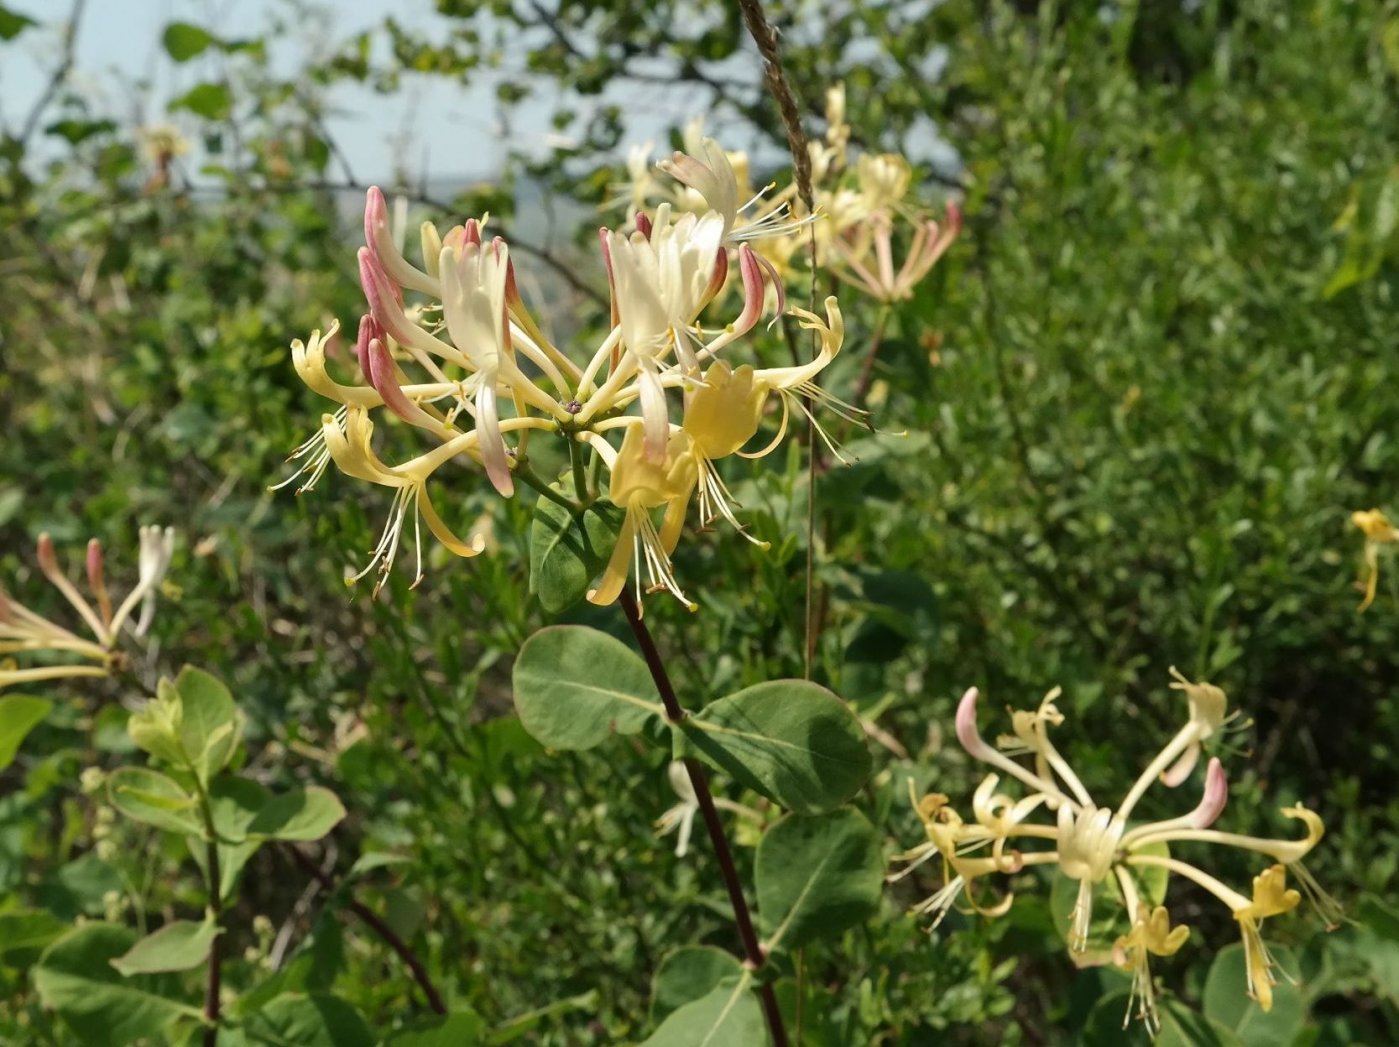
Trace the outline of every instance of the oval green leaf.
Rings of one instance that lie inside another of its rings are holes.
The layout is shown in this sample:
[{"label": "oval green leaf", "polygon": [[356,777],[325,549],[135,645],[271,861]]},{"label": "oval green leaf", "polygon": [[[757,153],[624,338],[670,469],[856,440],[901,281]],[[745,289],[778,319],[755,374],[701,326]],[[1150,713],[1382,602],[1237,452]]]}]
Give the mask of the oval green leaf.
[{"label": "oval green leaf", "polygon": [[45,951],[32,973],[34,986],[45,1005],[54,1009],[79,1037],[79,1042],[118,1047],[141,1039],[156,1043],[175,1042],[169,1028],[183,1018],[201,1019],[201,1010],[174,998],[179,983],[171,976],[145,975],[125,979],[110,962],[129,951],[137,935],[126,928],[104,923],[90,923],[57,940]]},{"label": "oval green leaf", "polygon": [[173,684],[181,701],[180,742],[196,773],[206,783],[229,764],[241,739],[243,720],[230,691],[217,677],[191,666],[184,666]]},{"label": "oval green leaf", "polygon": [[831,691],[805,680],[781,680],[756,685],[714,702],[678,725],[675,734],[676,757],[696,756],[745,785],[799,814],[818,814],[838,807],[856,793],[870,773],[871,759],[858,717]]},{"label": "oval green leaf", "polygon": [[766,1047],[769,1041],[760,1004],[748,987],[749,978],[745,976],[733,982],[725,982],[699,999],[689,1003],[670,1014],[654,1034],[643,1043],[642,1047]]},{"label": "oval green leaf", "polygon": [[878,907],[883,888],[884,862],[878,833],[861,813],[848,807],[815,817],[788,815],[765,832],[756,851],[756,880],[759,916],[767,935],[766,949],[794,948],[820,936],[833,936],[866,920]]},{"label": "oval green leaf", "polygon": [[581,750],[592,748],[615,734],[636,734],[654,717],[664,715],[650,674],[643,660],[618,640],[599,631],[581,626],[552,626],[533,634],[521,649],[513,670],[514,700],[522,724],[536,740],[554,749]]},{"label": "oval green leaf", "polygon": [[744,969],[737,957],[721,949],[710,946],[683,946],[667,954],[661,961],[652,982],[651,1016],[653,1021],[661,1021],[678,1009],[705,996],[725,980],[741,977]]},{"label": "oval green leaf", "polygon": [[206,831],[195,809],[196,801],[176,781],[161,773],[147,768],[125,767],[112,772],[107,782],[109,800],[116,809],[127,817],[168,831],[203,837]]},{"label": "oval green leaf", "polygon": [[616,542],[622,516],[621,509],[598,502],[580,514],[575,514],[566,507],[542,495],[535,508],[530,531],[530,591],[538,597],[545,611],[556,615],[584,598],[592,580],[604,566]]},{"label": "oval green leaf", "polygon": [[445,1016],[417,1020],[388,1040],[389,1047],[471,1047],[486,1042],[487,1024],[475,1011],[465,1010]]},{"label": "oval green leaf", "polygon": [[215,938],[224,931],[210,918],[200,922],[181,920],[172,921],[134,944],[126,953],[111,960],[111,966],[125,976],[183,971],[202,966],[206,961]]},{"label": "oval green leaf", "polygon": [[0,772],[8,767],[14,759],[23,740],[30,731],[48,715],[52,708],[52,702],[45,699],[21,695],[8,695],[0,698]]},{"label": "oval green leaf", "polygon": [[162,41],[166,51],[175,62],[182,63],[200,54],[215,42],[215,38],[206,30],[193,24],[182,22],[172,22],[166,26],[162,36]]},{"label": "oval green leaf", "polygon": [[248,1043],[282,1047],[373,1047],[378,1041],[357,1009],[342,998],[325,994],[285,993],[274,998],[247,1019],[243,1031]]},{"label": "oval green leaf", "polygon": [[[1230,1028],[1247,1047],[1267,1047],[1294,1042],[1307,1023],[1307,1007],[1301,992],[1288,977],[1279,976],[1273,990],[1272,1008],[1266,1012],[1249,996],[1243,945],[1234,942],[1217,953],[1207,976],[1202,1000],[1204,1012],[1209,1018]],[[1296,965],[1289,951],[1281,947],[1272,947],[1269,951],[1273,959],[1286,973],[1296,972]]]},{"label": "oval green leaf", "polygon": [[1241,1047],[1241,1041],[1229,1028],[1171,1000],[1161,1000],[1159,1006],[1160,1032],[1154,1039],[1133,1010],[1128,1021],[1129,1005],[1133,1003],[1127,990],[1121,990],[1104,996],[1095,1004],[1086,1021],[1079,1040],[1083,1047]]},{"label": "oval green leaf", "polygon": [[247,836],[288,841],[314,841],[326,836],[346,815],[346,810],[336,794],[320,786],[311,786],[273,797],[253,818],[247,828]]}]

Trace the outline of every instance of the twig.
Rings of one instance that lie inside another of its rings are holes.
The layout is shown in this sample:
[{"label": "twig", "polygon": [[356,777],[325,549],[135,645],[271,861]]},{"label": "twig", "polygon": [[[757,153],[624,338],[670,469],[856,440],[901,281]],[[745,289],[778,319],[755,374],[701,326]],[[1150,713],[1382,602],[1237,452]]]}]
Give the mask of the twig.
[{"label": "twig", "polygon": [[814,198],[811,177],[811,164],[806,137],[801,125],[799,107],[785,75],[781,58],[777,31],[768,20],[759,0],[739,0],[739,5],[746,27],[756,44],[764,62],[764,72],[784,126],[793,160],[795,180],[799,194],[809,213],[815,213]]},{"label": "twig", "polygon": [[[730,848],[702,767],[696,759],[686,758],[684,763],[729,896],[745,955],[746,966],[756,972],[766,961],[766,955],[759,942]],[[677,697],[663,661],[632,594],[623,588],[619,601],[662,700],[668,720],[673,724],[681,723],[687,716]],[[774,1047],[787,1047],[788,1038],[771,984],[758,985],[758,992]]]},{"label": "twig", "polygon": [[[205,1007],[205,1015],[208,1025],[204,1032],[203,1041],[204,1047],[217,1047],[221,1007],[221,961],[220,936],[217,932],[211,941],[207,962],[208,968]],[[207,845],[208,882],[210,898],[209,904],[216,917],[221,907],[221,887],[217,837],[212,825],[212,816],[205,801],[205,809],[210,831],[210,838]]]},{"label": "twig", "polygon": [[[376,913],[347,893],[344,897],[344,905],[381,938],[400,958],[409,969],[414,979],[422,989],[432,1010],[439,1015],[446,1015],[448,1011],[440,994],[423,964],[409,945]],[[300,868],[319,882],[328,893],[334,893],[336,885],[332,877],[311,860],[294,845],[285,844],[282,849],[289,854]]]},{"label": "twig", "polygon": [[37,127],[40,118],[74,65],[77,36],[87,0],[75,0],[64,30],[62,55],[45,88],[30,111],[21,129],[18,139],[21,144],[26,143]]}]

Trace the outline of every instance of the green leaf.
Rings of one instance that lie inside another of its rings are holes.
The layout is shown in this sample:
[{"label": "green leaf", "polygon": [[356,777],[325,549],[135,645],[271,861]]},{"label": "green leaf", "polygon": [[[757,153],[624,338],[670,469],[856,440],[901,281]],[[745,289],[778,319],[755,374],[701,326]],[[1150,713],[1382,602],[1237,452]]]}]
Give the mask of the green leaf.
[{"label": "green leaf", "polygon": [[445,1016],[419,1020],[390,1038],[387,1042],[389,1047],[472,1047],[485,1042],[487,1026],[484,1020],[473,1011],[468,1010]]},{"label": "green leaf", "polygon": [[346,815],[346,810],[336,795],[329,790],[318,786],[295,789],[288,793],[273,797],[254,817],[248,827],[248,835],[287,841],[314,841],[326,836]]},{"label": "green leaf", "polygon": [[171,1042],[170,1027],[182,1018],[200,1019],[202,1011],[173,997],[178,983],[170,976],[142,975],[125,979],[110,963],[130,949],[137,935],[129,929],[103,923],[92,923],[76,929],[53,943],[44,953],[32,972],[33,984],[45,1006],[52,1007],[77,1034],[81,1042],[116,1047],[142,1039],[157,1043]]},{"label": "green leaf", "polygon": [[514,700],[522,724],[540,743],[556,749],[581,750],[592,748],[615,734],[635,734],[664,712],[645,662],[622,642],[596,630],[580,626],[550,626],[536,633],[522,646],[513,670]]},{"label": "green leaf", "polygon": [[584,598],[592,580],[605,565],[616,542],[623,516],[622,510],[598,501],[578,515],[542,494],[535,507],[530,534],[530,592],[538,596],[545,611],[555,615]]},{"label": "green leaf", "polygon": [[760,1004],[748,987],[749,978],[745,976],[731,983],[723,983],[699,999],[686,1004],[670,1014],[653,1035],[643,1042],[642,1047],[766,1047],[769,1041]]},{"label": "green leaf", "polygon": [[658,1022],[683,1006],[705,996],[725,980],[742,977],[743,967],[737,958],[724,950],[709,946],[683,946],[665,955],[652,980],[651,1019]]},{"label": "green leaf", "polygon": [[212,944],[223,929],[215,925],[212,915],[201,922],[182,920],[172,921],[134,944],[127,952],[111,961],[111,965],[124,976],[189,970],[204,965],[209,955]]},{"label": "green leaf", "polygon": [[159,681],[156,696],[148,700],[128,718],[127,731],[135,745],[152,756],[177,768],[186,768],[190,761],[181,743],[181,723],[183,712],[183,704],[177,689],[167,677]]},{"label": "green leaf", "polygon": [[378,1042],[358,1010],[347,1001],[331,995],[317,994],[285,993],[274,998],[246,1020],[243,1031],[248,1043],[275,1045],[279,1047],[372,1047]]},{"label": "green leaf", "polygon": [[37,24],[34,19],[17,12],[6,6],[0,6],[0,40],[11,40],[26,28]]},{"label": "green leaf", "polygon": [[219,679],[204,671],[191,666],[184,666],[174,682],[181,704],[179,735],[181,745],[191,762],[194,771],[204,783],[224,769],[232,758],[241,739],[243,720],[230,691]]},{"label": "green leaf", "polygon": [[884,862],[878,833],[861,812],[848,808],[812,817],[791,814],[767,829],[758,846],[755,869],[759,915],[768,936],[766,948],[794,948],[816,937],[833,936],[866,920],[878,907],[883,888]]},{"label": "green leaf", "polygon": [[164,830],[203,837],[205,832],[204,826],[196,811],[196,800],[171,778],[149,768],[125,767],[112,772],[107,782],[109,800],[123,815]]},{"label": "green leaf", "polygon": [[203,28],[189,23],[174,22],[167,25],[162,35],[162,42],[167,53],[178,63],[183,63],[200,54],[216,42],[216,38]]},{"label": "green leaf", "polygon": [[232,102],[231,93],[226,85],[215,83],[204,83],[198,85],[185,94],[169,103],[170,111],[184,109],[211,120],[224,120],[231,114]]},{"label": "green leaf", "polygon": [[45,699],[21,695],[8,695],[0,698],[0,772],[13,762],[20,745],[28,733],[47,716],[53,707],[52,702]]},{"label": "green leaf", "polygon": [[[1272,1008],[1266,1012],[1249,996],[1243,946],[1234,942],[1217,953],[1207,976],[1202,1001],[1204,1012],[1210,1018],[1232,1029],[1246,1047],[1267,1047],[1291,1043],[1303,1029],[1307,1021],[1307,1009],[1300,990],[1285,977],[1280,977],[1273,989]],[[1295,972],[1297,966],[1286,948],[1272,947],[1269,953],[1284,971]]]},{"label": "green leaf", "polygon": [[695,756],[796,813],[813,814],[834,809],[854,795],[870,774],[871,760],[857,716],[829,690],[804,680],[784,680],[759,684],[712,703],[675,727],[675,757]]},{"label": "green leaf", "polygon": [[1086,1021],[1079,1042],[1085,1047],[1241,1047],[1241,1041],[1229,1028],[1172,1001],[1161,1001],[1159,1008],[1161,1027],[1159,1035],[1153,1039],[1132,1009],[1130,1021],[1123,1025],[1132,1002],[1128,990],[1121,990],[1104,996],[1095,1004]]},{"label": "green leaf", "polygon": [[33,962],[41,950],[69,930],[69,926],[46,910],[27,910],[0,913],[0,962],[13,967],[23,967]]}]

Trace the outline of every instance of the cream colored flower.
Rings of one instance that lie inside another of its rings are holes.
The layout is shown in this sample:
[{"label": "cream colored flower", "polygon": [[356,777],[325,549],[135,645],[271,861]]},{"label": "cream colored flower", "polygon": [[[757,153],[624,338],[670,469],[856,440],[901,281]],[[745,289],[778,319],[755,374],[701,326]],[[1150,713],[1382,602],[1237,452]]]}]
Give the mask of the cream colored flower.
[{"label": "cream colored flower", "polygon": [[[89,540],[85,564],[88,586],[96,605],[83,596],[63,571],[49,534],[40,534],[35,555],[45,578],[58,590],[83,621],[93,639],[89,640],[29,609],[0,589],[0,689],[17,684],[71,677],[103,677],[109,675],[119,656],[118,641],[128,624],[134,637],[144,636],[153,619],[158,591],[169,568],[174,546],[174,529],[146,526],[139,529],[138,580],[115,609],[106,584],[104,551],[98,539]],[[11,655],[23,655],[47,664],[20,666]]]}]

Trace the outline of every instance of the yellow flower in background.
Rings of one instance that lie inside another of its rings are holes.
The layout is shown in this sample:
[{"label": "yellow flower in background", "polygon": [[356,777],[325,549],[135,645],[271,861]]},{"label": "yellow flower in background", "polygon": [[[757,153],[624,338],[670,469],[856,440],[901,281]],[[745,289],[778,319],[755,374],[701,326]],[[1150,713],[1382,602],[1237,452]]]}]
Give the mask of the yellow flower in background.
[{"label": "yellow flower in background", "polygon": [[1356,511],[1351,514],[1351,522],[1362,531],[1365,538],[1364,553],[1365,576],[1360,584],[1364,595],[1358,610],[1363,612],[1372,604],[1376,596],[1379,571],[1379,558],[1382,546],[1399,543],[1399,531],[1379,509],[1373,508],[1367,511]]}]

